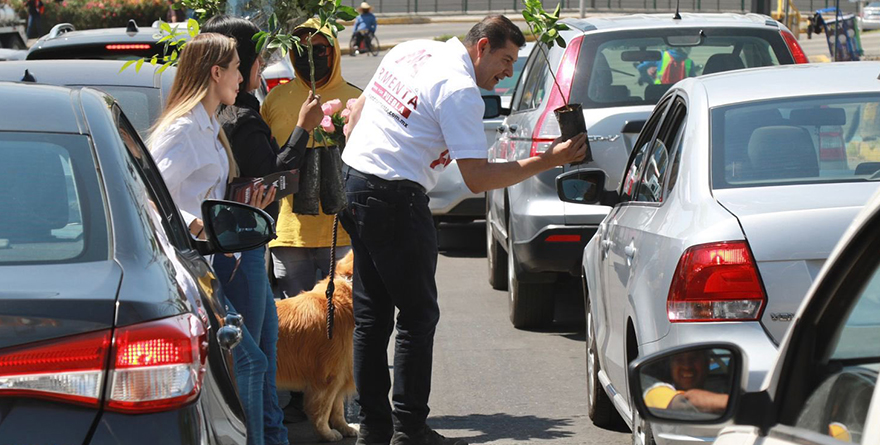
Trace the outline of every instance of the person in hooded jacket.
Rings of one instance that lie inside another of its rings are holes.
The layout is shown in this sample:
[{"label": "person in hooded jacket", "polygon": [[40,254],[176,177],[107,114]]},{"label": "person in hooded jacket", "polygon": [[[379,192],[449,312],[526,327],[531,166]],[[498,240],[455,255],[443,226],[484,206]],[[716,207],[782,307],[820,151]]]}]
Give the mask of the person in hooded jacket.
[{"label": "person in hooded jacket", "polygon": [[[260,29],[251,22],[241,18],[220,15],[212,18],[202,26],[202,31],[218,33],[235,39],[240,62],[239,68],[242,78],[234,105],[223,107],[218,117],[228,141],[242,177],[263,177],[276,172],[301,168],[310,132],[320,124],[323,114],[319,100],[309,94],[301,104],[296,125],[283,140],[284,144],[280,148],[269,127],[259,114],[259,102],[252,93],[261,83],[260,72],[264,62],[256,50],[256,43],[251,39]],[[235,307],[243,317],[245,325],[266,358],[267,368],[262,386],[262,416],[255,423],[263,426],[264,443],[268,445],[288,444],[288,432],[283,423],[284,416],[279,404],[275,385],[278,330],[278,317],[272,289],[269,282],[265,259],[265,246],[242,253],[239,269],[246,279],[245,297]],[[277,221],[278,215],[278,203],[274,202],[264,209]]]},{"label": "person in hooded jacket", "polygon": [[[274,270],[280,292],[286,297],[294,297],[303,291],[312,289],[316,282],[329,274],[330,258],[334,216],[325,214],[307,215],[293,213],[295,196],[282,198],[277,223],[277,238],[269,244],[273,258]],[[315,63],[314,76],[318,96],[326,103],[337,98],[343,103],[360,96],[362,90],[344,81],[341,71],[341,50],[335,38],[332,46],[327,36],[332,35],[328,27],[321,33],[314,32],[319,24],[318,19],[311,19],[298,27],[293,33],[305,41],[312,33],[313,57]],[[297,107],[311,94],[309,66],[307,53],[299,54],[294,50],[289,53],[296,72],[296,78],[285,84],[273,88],[263,104],[260,112],[277,140],[289,136],[297,124],[301,112]],[[339,226],[336,257],[341,259],[350,249],[350,238]],[[307,146],[312,149],[321,145],[312,139]]]}]

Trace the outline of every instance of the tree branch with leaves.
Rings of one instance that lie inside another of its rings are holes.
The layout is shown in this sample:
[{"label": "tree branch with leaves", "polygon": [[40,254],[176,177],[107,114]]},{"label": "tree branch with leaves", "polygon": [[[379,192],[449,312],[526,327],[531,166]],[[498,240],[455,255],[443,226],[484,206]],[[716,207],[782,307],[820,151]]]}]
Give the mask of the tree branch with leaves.
[{"label": "tree branch with leaves", "polygon": [[[565,48],[566,44],[565,40],[559,33],[570,28],[565,23],[559,23],[559,16],[561,9],[561,2],[556,8],[552,14],[544,10],[541,0],[523,0],[525,8],[523,9],[522,14],[531,32],[536,38],[539,47],[542,54],[549,65],[549,61],[547,50],[551,48],[555,45]],[[558,90],[567,104],[568,102],[559,85],[556,76],[551,66],[550,73]]]}]

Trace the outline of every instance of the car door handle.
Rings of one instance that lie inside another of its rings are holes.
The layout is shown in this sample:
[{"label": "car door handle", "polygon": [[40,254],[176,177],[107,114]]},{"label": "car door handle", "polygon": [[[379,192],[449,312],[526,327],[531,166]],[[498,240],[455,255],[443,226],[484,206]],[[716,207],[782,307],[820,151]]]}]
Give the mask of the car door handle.
[{"label": "car door handle", "polygon": [[608,255],[608,251],[609,251],[613,244],[612,241],[608,240],[602,240],[600,245],[601,247],[601,255],[602,259],[606,259]]},{"label": "car door handle", "polygon": [[625,247],[624,252],[627,258],[627,265],[630,266],[632,265],[632,262],[637,252],[637,250],[634,246],[634,244],[631,240],[631,243]]},{"label": "car door handle", "polygon": [[497,127],[497,132],[499,133],[503,133],[507,132],[508,128],[507,126],[502,124]]},{"label": "car door handle", "polygon": [[508,130],[512,133],[517,131],[518,129],[518,125],[516,124],[511,124],[510,126],[509,124]]}]

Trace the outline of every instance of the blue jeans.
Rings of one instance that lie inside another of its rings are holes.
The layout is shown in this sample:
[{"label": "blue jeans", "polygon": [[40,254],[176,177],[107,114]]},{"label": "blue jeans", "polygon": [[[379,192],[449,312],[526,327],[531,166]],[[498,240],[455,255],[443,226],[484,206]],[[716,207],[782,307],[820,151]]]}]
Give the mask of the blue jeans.
[{"label": "blue jeans", "polygon": [[[433,342],[436,326],[440,317],[435,279],[438,252],[436,233],[426,194],[417,184],[406,181],[387,181],[352,170],[345,174],[348,206],[339,219],[351,238],[354,252],[353,305],[355,321],[354,340],[354,375],[360,409],[361,434],[370,442],[384,442],[389,440],[393,432],[419,433],[423,431],[429,410],[428,403],[431,385]],[[393,388],[388,369],[387,346],[395,325],[397,330],[393,362]],[[392,393],[392,404],[388,399],[389,389]],[[399,310],[395,321],[395,307]]]},{"label": "blue jeans", "polygon": [[242,253],[239,267],[234,276],[230,277],[235,266],[235,259],[215,254],[214,267],[229,302],[244,319],[246,338],[233,350],[236,363],[236,376],[242,401],[248,420],[248,444],[284,445],[288,443],[288,432],[283,423],[283,413],[278,405],[275,383],[278,328],[277,312],[268,278],[264,260],[265,247]]}]

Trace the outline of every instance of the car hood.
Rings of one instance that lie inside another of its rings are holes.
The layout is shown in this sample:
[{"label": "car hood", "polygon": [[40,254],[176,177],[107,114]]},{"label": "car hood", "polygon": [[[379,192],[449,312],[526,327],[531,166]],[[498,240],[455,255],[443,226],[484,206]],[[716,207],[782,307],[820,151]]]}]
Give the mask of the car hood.
[{"label": "car hood", "polygon": [[116,299],[122,276],[121,268],[113,261],[104,261],[61,265],[38,265],[0,266],[0,280],[3,284],[0,294],[0,305],[3,309],[0,315],[0,350],[8,347],[109,328],[114,324]]},{"label": "car hood", "polygon": [[768,300],[760,321],[777,345],[781,341],[807,291],[833,248],[862,207],[878,188],[876,183],[854,183],[797,185],[714,190],[715,199],[737,217],[757,264]]}]

